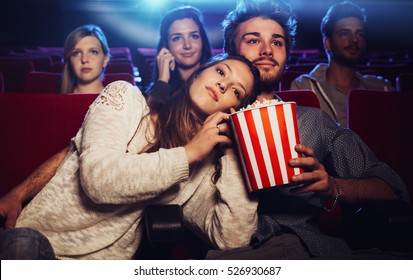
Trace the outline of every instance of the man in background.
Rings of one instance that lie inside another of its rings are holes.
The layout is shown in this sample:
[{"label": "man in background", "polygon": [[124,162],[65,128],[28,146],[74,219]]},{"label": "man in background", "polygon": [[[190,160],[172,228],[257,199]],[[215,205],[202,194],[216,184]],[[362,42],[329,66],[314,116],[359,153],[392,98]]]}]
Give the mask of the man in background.
[{"label": "man in background", "polygon": [[322,20],[320,29],[323,39],[323,43],[328,60],[328,64],[324,63],[319,64],[308,74],[304,74],[296,78],[292,83],[290,89],[294,90],[299,89],[310,89],[316,93],[321,107],[331,118],[342,126],[347,128],[347,97],[351,89],[364,89],[390,91],[395,89],[387,80],[381,77],[373,75],[363,75],[356,70],[364,55],[366,47],[365,32],[366,16],[364,10],[357,5],[348,1],[344,1],[331,6]]}]

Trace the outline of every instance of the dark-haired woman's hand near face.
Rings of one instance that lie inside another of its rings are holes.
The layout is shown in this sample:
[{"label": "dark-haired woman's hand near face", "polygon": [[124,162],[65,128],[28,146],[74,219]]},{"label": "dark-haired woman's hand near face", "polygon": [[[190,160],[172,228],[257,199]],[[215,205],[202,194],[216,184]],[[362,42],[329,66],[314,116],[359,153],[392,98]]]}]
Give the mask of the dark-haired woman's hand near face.
[{"label": "dark-haired woman's hand near face", "polygon": [[230,138],[226,135],[229,133],[229,127],[227,122],[228,118],[228,114],[223,112],[218,112],[209,116],[205,121],[201,129],[200,130],[189,143],[185,145],[185,149],[187,154],[189,164],[192,164],[196,162],[201,161],[209,155],[216,145],[221,145],[230,146],[232,142]]},{"label": "dark-haired woman's hand near face", "polygon": [[175,60],[174,56],[170,53],[168,49],[164,48],[162,48],[158,54],[157,56],[157,60],[159,75],[159,80],[164,81],[162,82],[168,83],[170,79],[170,72],[174,70],[175,68]]}]

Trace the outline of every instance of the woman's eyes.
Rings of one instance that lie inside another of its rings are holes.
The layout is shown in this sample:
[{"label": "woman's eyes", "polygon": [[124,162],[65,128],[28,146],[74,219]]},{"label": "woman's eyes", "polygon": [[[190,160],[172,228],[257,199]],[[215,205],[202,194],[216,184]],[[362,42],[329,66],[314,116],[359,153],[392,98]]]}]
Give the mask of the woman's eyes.
[{"label": "woman's eyes", "polygon": [[[74,57],[75,57],[79,56],[82,52],[78,50],[74,50],[76,51],[73,51],[71,56]],[[93,49],[88,52],[93,55],[98,55],[99,53],[99,51],[94,49]]]},{"label": "woman's eyes", "polygon": [[240,98],[240,94],[241,95],[239,90],[235,88],[233,88],[233,91],[235,95],[237,98],[238,100]]},{"label": "woman's eyes", "polygon": [[[172,43],[173,42],[177,42],[181,40],[182,40],[183,36],[175,36],[171,38]],[[197,40],[201,37],[200,36],[199,34],[191,34],[190,37],[191,38],[195,40]]]},{"label": "woman's eyes", "polygon": [[73,58],[74,57],[78,56],[80,52],[78,51],[73,51],[72,54]]},{"label": "woman's eyes", "polygon": [[[237,99],[240,99],[241,93],[242,92],[238,89],[234,87],[233,86],[232,90]],[[218,67],[217,66],[216,71],[220,76],[225,77],[225,73],[221,68]]]},{"label": "woman's eyes", "polygon": [[216,68],[216,71],[219,75],[224,76],[225,76],[225,72],[220,68]]}]

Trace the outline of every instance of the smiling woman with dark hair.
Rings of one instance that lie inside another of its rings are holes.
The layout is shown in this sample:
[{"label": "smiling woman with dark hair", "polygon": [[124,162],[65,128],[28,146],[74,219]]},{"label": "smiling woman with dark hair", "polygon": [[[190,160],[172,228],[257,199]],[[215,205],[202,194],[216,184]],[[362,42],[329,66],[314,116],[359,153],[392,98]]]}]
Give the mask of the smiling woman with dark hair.
[{"label": "smiling woman with dark hair", "polygon": [[211,58],[211,50],[206,31],[204,26],[202,13],[196,8],[191,6],[183,6],[172,10],[167,13],[162,20],[160,26],[160,37],[157,49],[157,57],[152,79],[146,92],[163,98],[167,98],[178,90],[193,71]]}]

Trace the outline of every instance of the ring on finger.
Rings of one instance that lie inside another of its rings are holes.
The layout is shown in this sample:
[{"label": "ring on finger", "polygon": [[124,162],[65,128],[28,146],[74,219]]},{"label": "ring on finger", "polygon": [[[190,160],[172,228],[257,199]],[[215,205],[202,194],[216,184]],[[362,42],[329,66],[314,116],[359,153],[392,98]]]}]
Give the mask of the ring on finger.
[{"label": "ring on finger", "polygon": [[219,131],[218,134],[221,134],[220,125],[218,124],[217,123],[216,127],[218,130]]}]

